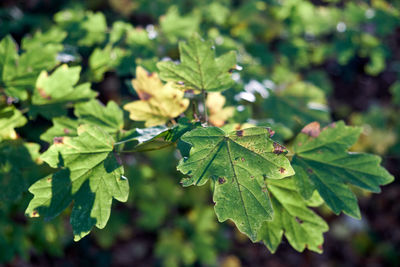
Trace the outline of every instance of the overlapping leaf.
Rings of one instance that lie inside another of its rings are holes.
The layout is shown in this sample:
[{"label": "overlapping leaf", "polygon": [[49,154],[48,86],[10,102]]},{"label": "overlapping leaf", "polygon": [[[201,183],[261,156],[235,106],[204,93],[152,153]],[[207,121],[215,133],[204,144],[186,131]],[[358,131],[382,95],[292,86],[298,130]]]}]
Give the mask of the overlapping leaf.
[{"label": "overlapping leaf", "polygon": [[32,100],[33,107],[32,107],[31,112],[34,116],[39,113],[48,118],[51,117],[66,115],[65,105],[69,103],[77,102],[92,99],[98,94],[91,90],[89,82],[77,85],[80,75],[81,67],[73,67],[69,68],[66,64],[59,67],[50,75],[45,71],[41,72],[37,80],[35,89],[33,93]]},{"label": "overlapping leaf", "polygon": [[355,218],[360,218],[360,213],[356,197],[349,187],[349,185],[354,185],[373,192],[380,192],[380,185],[384,185],[393,181],[393,176],[388,173],[384,168],[380,166],[380,157],[374,155],[361,153],[352,153],[347,151],[357,140],[361,132],[361,128],[346,126],[343,122],[339,122],[324,129],[320,130],[320,124],[315,122],[306,126],[298,136],[295,141],[294,149],[295,155],[292,161],[292,165],[296,172],[294,179],[303,197],[309,198],[315,189],[317,190],[326,203],[336,215],[342,211]]},{"label": "overlapping leaf", "polygon": [[78,119],[73,119],[66,117],[62,117],[52,118],[53,126],[41,135],[41,139],[50,143],[55,137],[70,136],[76,136],[78,126],[82,124],[90,124],[101,128],[108,133],[114,136],[117,133],[122,130],[124,122],[123,119],[123,112],[115,102],[109,101],[105,107],[99,100],[93,99],[87,102],[79,103],[75,105],[74,113]]},{"label": "overlapping leaf", "polygon": [[25,100],[28,96],[28,92],[34,88],[36,79],[39,74],[42,70],[49,70],[56,66],[57,62],[57,53],[62,50],[62,45],[53,43],[40,46],[35,46],[29,47],[30,49],[20,55],[18,53],[18,48],[12,37],[8,35],[0,41],[0,87],[4,87],[5,93],[9,96]]},{"label": "overlapping leaf", "polygon": [[216,58],[212,42],[208,41],[204,41],[197,35],[193,35],[186,44],[185,42],[179,42],[180,61],[180,65],[169,61],[159,62],[157,65],[160,71],[160,76],[162,80],[173,82],[177,86],[185,90],[206,91],[222,91],[231,87],[234,83],[229,72],[232,69],[236,68],[236,55],[233,51]]},{"label": "overlapping leaf", "polygon": [[163,148],[172,145],[176,143],[181,152],[182,153],[186,153],[191,148],[187,146],[187,143],[181,141],[180,137],[187,132],[193,129],[201,126],[201,122],[192,122],[186,118],[179,119],[177,124],[169,128],[165,126],[157,126],[146,128],[138,128],[122,133],[121,140],[118,144],[132,143],[134,147],[131,151],[144,151],[155,150]]},{"label": "overlapping leaf", "polygon": [[196,128],[182,136],[182,140],[192,145],[189,157],[182,160],[177,169],[187,176],[182,182],[184,186],[197,185],[203,185],[211,178],[214,183],[214,192],[213,199],[216,204],[215,210],[220,222],[230,219],[234,221],[240,231],[246,234],[254,241],[263,222],[272,219],[273,212],[267,189],[265,185],[265,178],[278,179],[293,175],[294,171],[285,155],[286,151],[282,146],[269,139],[270,134],[267,129],[257,127],[226,133],[217,127]]},{"label": "overlapping leaf", "polygon": [[128,180],[123,175],[123,167],[118,164],[113,152],[114,139],[99,127],[87,125],[83,125],[78,128],[78,136],[56,138],[54,144],[40,157],[53,168],[61,168],[57,172],[41,179],[31,186],[29,190],[34,196],[25,212],[31,217],[42,216],[49,219],[55,217],[74,201],[74,205],[71,214],[71,221],[76,241],[88,234],[94,224],[99,228],[104,228],[109,218],[113,197],[119,201],[127,201],[129,190]]},{"label": "overlapping leaf", "polygon": [[292,247],[301,252],[306,248],[321,253],[323,241],[323,233],[328,231],[328,226],[324,220],[307,207],[306,203],[298,192],[295,184],[291,178],[285,179],[267,181],[267,187],[269,191],[274,213],[273,220],[264,222],[258,234],[258,238],[266,245],[271,252],[275,252],[281,242],[282,237],[284,234]]},{"label": "overlapping leaf", "polygon": [[14,129],[18,127],[20,127],[26,124],[27,120],[20,111],[13,106],[9,106],[1,108],[0,109],[0,142],[4,139],[15,139],[17,138],[17,134]]},{"label": "overlapping leaf", "polygon": [[289,127],[293,127],[297,124],[303,125],[310,122],[315,121],[325,122],[329,121],[329,116],[324,93],[318,88],[308,83],[296,82],[283,88],[269,91],[269,95],[264,103],[264,108],[267,113],[267,116],[278,122],[282,123]]},{"label": "overlapping leaf", "polygon": [[163,124],[179,115],[186,110],[189,104],[189,100],[183,98],[184,93],[172,86],[172,83],[163,84],[156,73],[149,74],[141,67],[137,67],[136,72],[136,79],[132,80],[132,84],[136,91],[140,99],[141,100],[134,101],[125,105],[124,109],[130,112],[130,119],[138,121],[145,121],[145,126],[149,127]]}]

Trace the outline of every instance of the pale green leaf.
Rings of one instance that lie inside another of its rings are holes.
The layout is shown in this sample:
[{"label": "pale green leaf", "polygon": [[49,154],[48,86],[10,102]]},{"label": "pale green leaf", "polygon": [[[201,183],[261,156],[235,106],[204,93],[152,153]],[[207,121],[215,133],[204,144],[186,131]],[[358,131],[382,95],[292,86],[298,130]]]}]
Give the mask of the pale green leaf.
[{"label": "pale green leaf", "polygon": [[58,117],[52,119],[53,126],[51,127],[45,132],[40,136],[40,139],[45,141],[49,143],[52,143],[54,138],[56,137],[71,136],[77,136],[77,129],[79,125],[79,121],[66,117]]},{"label": "pale green leaf", "polygon": [[75,105],[74,113],[78,119],[73,119],[66,117],[62,117],[52,118],[53,126],[41,135],[41,139],[50,143],[55,137],[70,136],[76,136],[78,126],[82,124],[90,124],[101,128],[108,133],[114,136],[123,129],[123,112],[115,102],[111,101],[105,106],[95,98],[87,102],[79,103]]},{"label": "pale green leaf", "polygon": [[5,92],[9,96],[24,100],[28,97],[28,93],[33,89],[37,77],[42,70],[48,70],[53,68],[57,63],[57,53],[62,50],[62,45],[58,44],[44,44],[40,46],[35,46],[29,47],[29,49],[20,55],[18,55],[18,48],[11,36],[6,36],[0,43],[0,87],[4,87]]},{"label": "pale green leaf", "polygon": [[93,99],[97,94],[96,92],[91,90],[89,83],[77,85],[79,78],[81,69],[79,66],[69,68],[66,64],[59,67],[50,75],[44,70],[39,76],[36,83],[36,87],[33,93],[32,100],[33,105],[31,109],[32,116],[39,113],[47,118],[66,115],[66,104]]},{"label": "pale green leaf", "polygon": [[25,212],[30,216],[35,217],[42,216],[49,219],[55,217],[67,207],[73,200],[74,204],[71,215],[71,221],[76,241],[88,234],[94,225],[99,228],[104,228],[109,218],[112,200],[113,197],[119,201],[126,201],[129,193],[128,181],[123,175],[123,167],[119,165],[113,151],[114,139],[99,127],[87,125],[83,125],[78,128],[78,136],[56,138],[54,144],[40,157],[53,168],[61,168],[55,173],[43,178],[31,186],[28,190],[35,195]]},{"label": "pale green leaf", "polygon": [[110,134],[115,133],[122,129],[124,124],[123,111],[119,107],[114,101],[109,101],[106,106],[97,100],[93,99],[93,100],[87,102],[81,103],[76,104],[74,112],[79,119],[80,123],[90,124],[98,126]]},{"label": "pale green leaf", "polygon": [[27,120],[20,111],[13,106],[6,106],[8,107],[0,108],[0,142],[4,139],[15,139],[17,138],[17,134],[14,129],[18,127],[20,127],[26,124]]}]

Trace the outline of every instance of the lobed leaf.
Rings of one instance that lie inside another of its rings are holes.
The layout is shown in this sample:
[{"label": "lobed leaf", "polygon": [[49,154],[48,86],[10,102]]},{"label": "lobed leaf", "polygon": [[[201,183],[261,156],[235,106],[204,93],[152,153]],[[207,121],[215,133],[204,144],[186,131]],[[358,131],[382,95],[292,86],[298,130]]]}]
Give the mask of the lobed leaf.
[{"label": "lobed leaf", "polygon": [[228,219],[232,219],[240,231],[248,235],[254,241],[263,222],[272,219],[273,212],[267,189],[265,185],[265,179],[280,179],[295,174],[288,160],[284,155],[287,151],[280,145],[272,141],[268,130],[260,127],[256,127],[227,133],[216,127],[196,128],[180,138],[192,146],[189,157],[182,159],[177,168],[188,177],[182,180],[183,186],[198,185],[204,185],[210,178],[214,183],[214,190],[213,199],[215,203],[215,209],[218,219],[222,222]]},{"label": "lobed leaf", "polygon": [[356,197],[350,189],[348,185],[353,185],[376,193],[380,192],[380,185],[384,185],[392,182],[394,178],[380,165],[381,160],[378,156],[362,153],[346,152],[357,140],[361,132],[361,128],[347,126],[341,121],[321,130],[319,123],[315,122],[307,125],[297,137],[295,141],[294,148],[295,155],[292,160],[292,165],[296,172],[294,179],[302,196],[307,199],[310,198],[314,190],[318,191],[320,195],[335,214],[339,214],[341,211],[353,217],[357,218],[361,217]]},{"label": "lobed leaf", "polygon": [[17,138],[17,134],[14,129],[18,127],[20,127],[26,124],[27,120],[20,111],[13,106],[6,106],[8,107],[0,108],[0,141],[4,140],[5,139],[15,139]]},{"label": "lobed leaf", "polygon": [[292,178],[277,180],[268,180],[267,184],[274,212],[273,220],[264,222],[258,234],[258,239],[262,240],[269,250],[274,253],[280,244],[283,234],[285,236],[293,248],[302,253],[305,248],[322,254],[323,233],[328,231],[329,227],[323,219],[307,207],[306,201],[302,199],[301,195],[297,191],[296,186]]},{"label": "lobed leaf", "polygon": [[36,82],[34,93],[33,91],[31,113],[35,115],[39,113],[47,118],[52,117],[56,117],[66,115],[66,104],[93,99],[98,94],[91,90],[89,83],[77,85],[80,75],[81,67],[68,67],[66,64],[59,67],[50,75],[45,71],[41,72]]},{"label": "lobed leaf", "polygon": [[127,104],[124,107],[125,110],[129,111],[131,120],[141,121],[145,121],[145,126],[148,127],[164,124],[168,121],[176,117],[185,111],[189,105],[189,100],[183,98],[184,94],[183,92],[173,87],[171,83],[163,84],[156,73],[148,74],[146,70],[141,67],[137,67],[136,72],[136,79],[132,80],[132,84],[136,91],[140,99]]},{"label": "lobed leaf", "polygon": [[78,137],[58,137],[54,143],[40,158],[54,168],[60,167],[57,172],[41,179],[31,186],[29,190],[34,196],[25,212],[31,217],[43,216],[48,219],[53,218],[74,202],[70,221],[77,241],[89,233],[94,224],[99,228],[104,228],[109,218],[113,198],[123,202],[127,200],[129,192],[128,180],[123,175],[123,167],[119,165],[113,153],[114,139],[99,127],[88,125],[81,125],[78,129]]},{"label": "lobed leaf", "polygon": [[160,62],[156,65],[160,71],[160,78],[166,81],[173,82],[176,86],[185,90],[206,91],[223,91],[233,86],[234,82],[232,79],[229,70],[236,68],[236,55],[233,51],[216,58],[212,42],[208,41],[204,41],[196,34],[191,37],[186,44],[185,42],[179,42],[180,61],[180,65],[169,61]]}]

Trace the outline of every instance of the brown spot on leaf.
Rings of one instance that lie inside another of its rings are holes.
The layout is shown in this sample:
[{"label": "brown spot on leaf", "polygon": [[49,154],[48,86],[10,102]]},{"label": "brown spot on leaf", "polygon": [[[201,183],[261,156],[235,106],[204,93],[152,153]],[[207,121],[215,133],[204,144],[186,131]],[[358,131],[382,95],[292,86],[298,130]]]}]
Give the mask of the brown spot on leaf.
[{"label": "brown spot on leaf", "polygon": [[281,167],[280,168],[279,170],[281,174],[285,173],[286,169],[285,171],[285,168]]},{"label": "brown spot on leaf", "polygon": [[218,179],[218,183],[220,184],[224,184],[226,181],[227,180],[223,177],[219,177]]},{"label": "brown spot on leaf", "polygon": [[246,160],[242,157],[241,156],[241,161],[244,162]]},{"label": "brown spot on leaf", "polygon": [[286,149],[285,147],[275,142],[274,141],[273,146],[274,148],[273,153],[279,155],[282,153],[284,153]]},{"label": "brown spot on leaf", "polygon": [[40,96],[45,99],[50,100],[51,100],[51,96],[47,94],[43,88],[38,87],[37,89]]},{"label": "brown spot on leaf", "polygon": [[268,191],[267,187],[266,186],[262,188],[262,191],[265,193],[269,192]]},{"label": "brown spot on leaf", "polygon": [[270,137],[272,137],[275,133],[276,132],[272,130],[272,129],[268,127],[266,128],[269,133]]},{"label": "brown spot on leaf", "polygon": [[303,223],[303,220],[302,220],[296,216],[295,218],[298,223],[301,224]]},{"label": "brown spot on leaf", "polygon": [[318,248],[318,249],[322,251],[323,249],[323,248],[322,244],[321,244],[317,246]]},{"label": "brown spot on leaf", "polygon": [[64,128],[63,131],[65,134],[69,134],[70,132],[70,130],[66,128]]},{"label": "brown spot on leaf", "polygon": [[39,215],[38,211],[34,210],[31,215],[31,217],[39,217]]},{"label": "brown spot on leaf", "polygon": [[249,177],[252,179],[254,179],[254,176]]},{"label": "brown spot on leaf", "polygon": [[242,137],[243,135],[243,130],[238,130],[237,132],[236,130],[236,134],[238,137]]},{"label": "brown spot on leaf", "polygon": [[52,182],[52,178],[50,176],[48,179],[47,177],[47,182],[50,182],[48,183]]},{"label": "brown spot on leaf", "polygon": [[310,168],[308,168],[307,171],[309,174],[313,174],[313,170]]},{"label": "brown spot on leaf", "polygon": [[63,141],[64,137],[54,137],[53,139],[53,143],[56,144],[63,144]]},{"label": "brown spot on leaf", "polygon": [[142,91],[138,91],[138,95],[140,99],[146,101],[153,97],[152,95],[146,92]]},{"label": "brown spot on leaf", "polygon": [[321,131],[320,128],[320,124],[317,122],[312,122],[304,127],[301,131],[303,133],[315,138],[316,137],[318,137]]},{"label": "brown spot on leaf", "polygon": [[184,84],[184,82],[182,81],[178,81],[177,84],[183,86]]}]

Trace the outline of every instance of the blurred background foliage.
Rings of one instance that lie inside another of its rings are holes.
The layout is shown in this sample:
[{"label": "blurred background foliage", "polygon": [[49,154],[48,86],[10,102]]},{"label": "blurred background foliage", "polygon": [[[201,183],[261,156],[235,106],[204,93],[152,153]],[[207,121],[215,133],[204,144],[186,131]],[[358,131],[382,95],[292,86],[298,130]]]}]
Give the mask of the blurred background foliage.
[{"label": "blurred background foliage", "polygon": [[[268,0],[264,1],[242,0],[195,1],[191,0],[91,0],[85,1],[63,0],[2,0],[0,4],[0,40],[10,33],[26,54],[40,62],[42,55],[41,46],[52,47],[57,53],[57,62],[82,66],[81,82],[90,82],[102,101],[114,100],[121,105],[128,102],[135,93],[130,83],[137,65],[156,72],[155,62],[167,58],[178,59],[177,43],[196,32],[215,43],[217,53],[236,50],[241,71],[233,73],[236,86],[225,92],[226,106],[238,106],[227,121],[270,126],[274,128],[278,140],[290,143],[291,138],[307,123],[316,120],[323,122],[342,119],[350,124],[364,126],[364,131],[354,150],[377,153],[382,156],[385,165],[396,178],[400,177],[400,8],[399,0]],[[23,214],[31,195],[25,192],[22,197],[0,195],[0,263],[12,266],[88,265],[105,266],[292,266],[400,266],[400,188],[398,180],[384,188],[382,195],[369,195],[359,190],[363,219],[359,221],[342,215],[337,217],[324,208],[319,211],[330,224],[331,230],[325,235],[324,254],[320,255],[311,252],[297,253],[284,241],[275,255],[271,254],[262,244],[253,244],[228,223],[218,223],[213,212],[210,193],[207,187],[182,189],[179,184],[180,176],[175,168],[178,157],[172,149],[129,155],[123,157],[132,188],[128,204],[116,203],[106,229],[98,230],[78,243],[73,243],[70,226],[67,221],[69,210],[50,222],[25,218]],[[39,147],[12,140],[0,144],[0,175],[21,175],[29,185],[50,171],[37,161]],[[18,130],[18,136],[40,143],[42,151],[49,145],[39,137],[51,124],[48,116],[29,114],[34,120]],[[19,159],[29,163],[11,168]],[[18,99],[0,99],[18,104]],[[131,122],[131,127],[141,127],[141,123]]]}]

